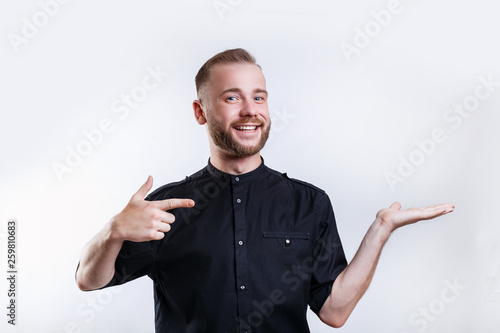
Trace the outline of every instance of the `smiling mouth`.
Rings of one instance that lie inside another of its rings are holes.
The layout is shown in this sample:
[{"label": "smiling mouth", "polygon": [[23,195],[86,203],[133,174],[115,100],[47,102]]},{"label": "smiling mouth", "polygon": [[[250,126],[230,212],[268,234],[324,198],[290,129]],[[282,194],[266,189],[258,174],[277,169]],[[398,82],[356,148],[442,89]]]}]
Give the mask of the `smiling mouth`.
[{"label": "smiling mouth", "polygon": [[241,125],[239,126],[235,126],[234,129],[235,129],[242,132],[252,132],[256,130],[259,126],[255,125]]}]

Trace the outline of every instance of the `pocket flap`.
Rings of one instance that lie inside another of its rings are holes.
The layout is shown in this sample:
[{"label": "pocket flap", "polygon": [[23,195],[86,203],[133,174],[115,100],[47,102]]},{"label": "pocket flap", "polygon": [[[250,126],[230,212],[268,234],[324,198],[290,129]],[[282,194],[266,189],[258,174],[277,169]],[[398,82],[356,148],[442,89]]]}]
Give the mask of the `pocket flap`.
[{"label": "pocket flap", "polygon": [[266,238],[275,238],[294,239],[308,239],[310,238],[310,234],[305,232],[263,232],[263,237]]}]

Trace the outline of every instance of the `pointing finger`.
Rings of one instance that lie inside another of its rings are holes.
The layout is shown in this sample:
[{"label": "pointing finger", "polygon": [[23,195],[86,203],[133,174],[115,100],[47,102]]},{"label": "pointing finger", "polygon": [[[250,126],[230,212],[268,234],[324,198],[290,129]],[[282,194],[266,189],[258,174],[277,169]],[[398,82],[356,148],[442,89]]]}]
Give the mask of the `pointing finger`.
[{"label": "pointing finger", "polygon": [[168,210],[176,208],[190,208],[194,206],[195,204],[193,200],[189,199],[164,199],[166,200],[156,201],[157,207],[163,210]]}]

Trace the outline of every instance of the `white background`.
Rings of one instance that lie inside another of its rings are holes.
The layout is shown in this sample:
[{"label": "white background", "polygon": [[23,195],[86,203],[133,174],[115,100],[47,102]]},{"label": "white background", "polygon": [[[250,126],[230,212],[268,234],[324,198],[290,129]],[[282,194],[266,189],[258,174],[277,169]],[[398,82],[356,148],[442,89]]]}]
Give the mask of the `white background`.
[{"label": "white background", "polygon": [[[0,173],[1,268],[6,273],[6,226],[8,219],[18,219],[19,259],[17,326],[7,325],[7,279],[0,278],[1,332],[154,332],[152,282],[146,277],[112,291],[85,293],[78,290],[73,277],[82,247],[114,214],[118,213],[150,173],[157,186],[179,180],[205,166],[209,154],[205,130],[194,121],[190,102],[195,98],[194,77],[200,66],[213,54],[229,48],[244,47],[254,54],[263,68],[270,93],[270,109],[276,116],[272,138],[262,153],[268,166],[323,188],[331,196],[346,254],[350,261],[377,211],[398,199],[405,207],[455,202],[455,213],[396,231],[384,249],[374,280],[341,332],[498,332],[500,325],[500,266],[498,236],[499,161],[500,89],[499,85],[460,123],[443,118],[454,105],[472,101],[480,76],[500,83],[499,6],[492,0],[459,1],[401,0],[387,25],[378,24],[373,13],[386,9],[390,1],[229,1],[230,10],[218,14],[212,0],[180,1],[85,1],[62,3],[45,22],[39,1],[2,2],[0,12],[0,113]],[[112,111],[111,103],[140,86],[149,66],[169,73],[125,118]],[[103,119],[109,119],[114,127],[68,172],[57,175],[55,163],[65,164],[69,149],[85,146],[84,132],[97,128]],[[390,188],[385,173],[397,174],[402,160],[411,158],[419,164]],[[428,139],[435,128],[440,128],[446,139],[424,154],[414,142]],[[311,332],[334,331],[310,313]],[[340,47],[348,43],[359,51],[347,57]],[[26,38],[26,20],[40,26]],[[359,31],[369,30],[370,36],[363,46]],[[460,285],[462,289],[449,291],[446,281]],[[14,36],[25,38],[21,44],[12,43]],[[429,319],[418,313],[430,307]]]}]

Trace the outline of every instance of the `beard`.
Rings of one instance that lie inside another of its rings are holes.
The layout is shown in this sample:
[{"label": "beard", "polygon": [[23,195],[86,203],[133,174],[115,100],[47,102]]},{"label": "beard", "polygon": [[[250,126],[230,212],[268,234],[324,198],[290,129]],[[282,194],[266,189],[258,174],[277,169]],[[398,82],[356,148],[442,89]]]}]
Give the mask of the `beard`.
[{"label": "beard", "polygon": [[[207,116],[207,124],[209,133],[215,145],[227,153],[234,157],[248,157],[256,154],[263,148],[269,136],[271,125],[271,123],[264,127],[264,123],[257,119],[261,131],[261,136],[259,142],[253,146],[246,146],[239,143],[230,133],[230,129],[237,125],[243,125],[246,123],[234,123],[229,126],[229,129],[225,129],[222,123],[218,122],[208,111]],[[256,120],[251,123],[256,123]]]}]

